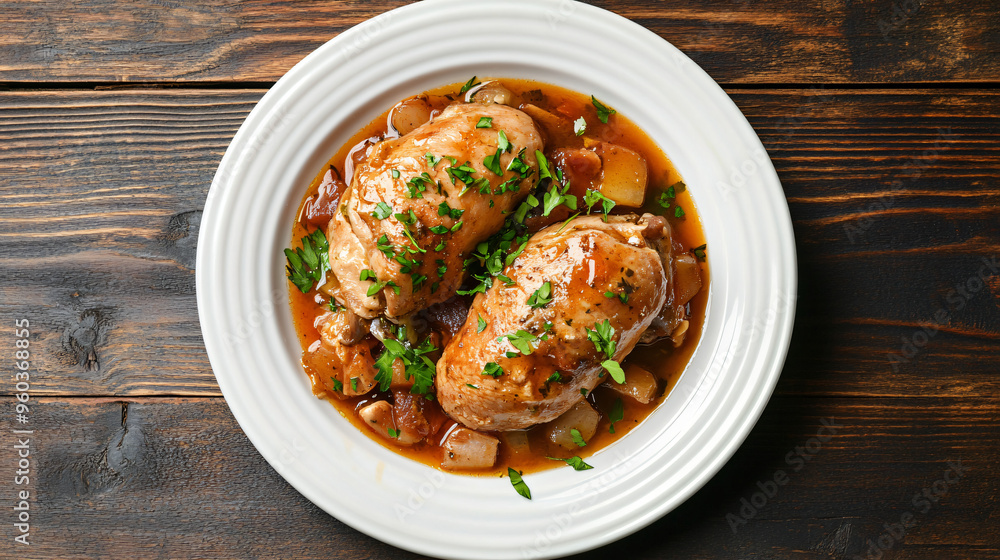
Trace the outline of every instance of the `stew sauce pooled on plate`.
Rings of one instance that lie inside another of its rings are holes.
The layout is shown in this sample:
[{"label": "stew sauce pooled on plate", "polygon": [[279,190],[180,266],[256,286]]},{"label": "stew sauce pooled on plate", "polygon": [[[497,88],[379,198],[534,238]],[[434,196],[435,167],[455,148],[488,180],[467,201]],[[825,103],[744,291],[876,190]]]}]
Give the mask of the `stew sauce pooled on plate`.
[{"label": "stew sauce pooled on plate", "polygon": [[302,348],[302,364],[316,395],[329,400],[345,417],[379,443],[410,458],[451,471],[475,474],[509,473],[517,488],[520,474],[568,464],[579,470],[590,468],[583,459],[628,432],[662,401],[689,359],[700,334],[707,296],[706,249],[700,224],[683,182],[665,155],[637,126],[595,98],[543,83],[512,79],[473,80],[402,100],[354,136],[311,183],[293,227],[291,249],[286,250],[291,309]]}]

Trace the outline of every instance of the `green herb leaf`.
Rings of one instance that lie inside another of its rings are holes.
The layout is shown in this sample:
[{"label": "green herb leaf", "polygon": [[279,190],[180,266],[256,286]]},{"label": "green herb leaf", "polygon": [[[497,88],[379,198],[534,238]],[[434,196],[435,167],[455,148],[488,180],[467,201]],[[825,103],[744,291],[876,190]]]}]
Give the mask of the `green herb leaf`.
[{"label": "green herb leaf", "polygon": [[499,147],[495,153],[484,158],[483,163],[486,168],[494,174],[498,176],[502,176],[504,172],[500,162],[500,158],[503,151]]},{"label": "green herb leaf", "polygon": [[539,168],[539,181],[548,178],[552,179],[552,175],[549,169],[548,163],[546,157],[539,149],[535,151],[536,160],[538,164]]},{"label": "green herb leaf", "polygon": [[590,469],[594,468],[592,466],[586,463],[578,456],[574,456],[567,459],[551,457],[545,457],[551,460],[562,461],[573,467],[577,471],[581,471]]},{"label": "green herb leaf", "polygon": [[504,152],[508,152],[512,150],[512,146],[503,130],[498,131],[498,149]]},{"label": "green herb leaf", "polygon": [[614,435],[615,431],[614,425],[615,423],[624,419],[624,406],[621,398],[616,398],[609,416],[609,432]]},{"label": "green herb leaf", "polygon": [[331,380],[333,384],[333,390],[339,392],[343,392],[343,383],[339,380],[335,378],[331,377]]},{"label": "green herb leaf", "polygon": [[584,134],[587,127],[586,119],[582,116],[573,122],[575,136],[580,136]]},{"label": "green herb leaf", "polygon": [[478,391],[479,387],[478,386],[470,383],[466,383],[466,386],[473,389],[477,389]]},{"label": "green herb leaf", "polygon": [[592,103],[596,109],[598,118],[601,122],[607,124],[608,120],[611,115],[616,114],[615,110],[608,107],[595,98],[592,94]]},{"label": "green herb leaf", "polygon": [[706,260],[706,254],[707,244],[703,244],[691,250],[696,257],[696,258],[703,262]]},{"label": "green herb leaf", "polygon": [[398,438],[400,434],[400,431],[393,428],[388,428],[388,436],[391,438]]},{"label": "green herb leaf", "polygon": [[504,373],[502,368],[495,362],[488,362],[485,366],[483,371],[481,375],[494,377],[495,378],[500,376]]},{"label": "green herb leaf", "polygon": [[395,179],[399,179],[400,177],[400,172],[399,170],[395,168],[391,170],[391,176]]},{"label": "green herb leaf", "polygon": [[478,317],[477,334],[481,333],[485,330],[488,325],[488,323],[482,318],[481,313]]},{"label": "green herb leaf", "polygon": [[602,362],[601,365],[610,373],[613,380],[622,385],[625,381],[624,372],[620,365],[616,360],[609,359]]},{"label": "green herb leaf", "polygon": [[513,333],[502,335],[496,339],[497,341],[508,340],[522,355],[529,355],[533,352],[535,348],[532,344],[540,339],[536,336],[524,330],[519,330],[515,333]]},{"label": "green herb leaf", "polygon": [[610,324],[610,320],[606,319],[603,322],[595,323],[593,330],[585,328],[589,340],[593,342],[598,352],[604,353],[607,359],[612,360],[616,349],[616,343],[613,339],[615,330]]},{"label": "green herb leaf", "polygon": [[530,500],[531,498],[531,494],[530,490],[524,481],[520,473],[509,467],[508,470],[508,475],[515,490],[521,496]]},{"label": "green herb leaf", "polygon": [[460,93],[464,93],[468,91],[475,86],[481,83],[476,81],[477,76],[474,76],[464,84],[460,90]]},{"label": "green herb leaf", "polygon": [[601,210],[603,214],[603,221],[607,223],[608,214],[614,207],[616,203],[598,191],[590,189],[585,192],[584,201],[588,208],[588,213],[592,212],[592,207],[600,201],[602,206]]},{"label": "green herb leaf", "polygon": [[581,395],[583,395],[585,398],[588,394],[588,390],[586,388],[582,388],[580,389]]},{"label": "green herb leaf", "polygon": [[364,281],[368,280],[377,281],[377,275],[373,270],[369,269],[363,269],[360,273],[359,280]]},{"label": "green herb leaf", "polygon": [[431,153],[430,151],[425,154],[425,158],[429,167],[433,169],[441,160],[442,158]]},{"label": "green herb leaf", "polygon": [[351,377],[350,380],[351,387],[353,392],[357,393],[358,389],[358,382],[359,378],[357,377]]},{"label": "green herb leaf", "polygon": [[528,298],[527,303],[531,308],[542,308],[548,305],[552,300],[552,287],[551,282],[545,282]]},{"label": "green herb leaf", "polygon": [[562,379],[560,372],[556,371],[555,371],[546,379],[545,383],[556,382],[560,382]]},{"label": "green herb leaf", "polygon": [[283,250],[287,260],[286,269],[289,280],[303,293],[308,293],[316,283],[320,281],[330,268],[329,255],[329,244],[325,235],[321,229],[317,229],[312,233],[301,238],[301,247],[294,250],[288,249]]},{"label": "green herb leaf", "polygon": [[577,446],[582,447],[587,445],[586,441],[582,437],[580,431],[574,428],[570,430],[570,433],[573,441]]},{"label": "green herb leaf", "polygon": [[375,210],[371,211],[371,215],[377,219],[382,220],[386,219],[392,215],[393,211],[392,207],[388,204],[384,202],[379,202],[376,206]]},{"label": "green herb leaf", "polygon": [[676,207],[675,205],[675,211],[674,216],[677,218],[681,218],[685,216],[685,213],[681,206],[677,205]]},{"label": "green herb leaf", "polygon": [[476,128],[492,128],[492,117],[481,117],[477,124],[476,123]]},{"label": "green herb leaf", "polygon": [[449,227],[442,225],[437,225],[429,228],[429,230],[433,233],[441,235],[449,232]]}]

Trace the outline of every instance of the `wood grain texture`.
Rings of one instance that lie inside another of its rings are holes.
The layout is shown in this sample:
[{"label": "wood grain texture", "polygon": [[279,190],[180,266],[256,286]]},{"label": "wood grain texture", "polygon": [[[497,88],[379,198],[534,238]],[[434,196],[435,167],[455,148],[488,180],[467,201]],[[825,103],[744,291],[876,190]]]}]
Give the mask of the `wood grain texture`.
[{"label": "wood grain texture", "polygon": [[[996,82],[1000,77],[1000,17],[992,0],[779,0],[602,0],[593,3],[636,21],[682,49],[719,81],[729,83],[816,83]],[[69,3],[46,0],[31,1],[0,1],[5,23],[0,32],[0,82],[166,82],[274,81],[308,53],[347,28],[407,2],[388,0],[370,2],[309,0],[296,2],[209,0],[205,2],[88,0]],[[552,2],[553,21],[572,26],[570,9]]]},{"label": "wood grain texture", "polygon": [[[789,395],[893,396],[932,395],[967,397],[998,394],[1000,387],[1000,275],[984,267],[1000,254],[1000,96],[987,92],[810,90],[742,91],[730,91],[766,144],[789,200],[799,254],[800,293],[795,334],[778,393]],[[112,92],[8,93],[0,96],[0,244],[2,321],[25,317],[32,321],[34,360],[40,372],[33,389],[51,395],[219,395],[203,346],[197,315],[193,269],[201,211],[214,170],[231,137],[262,91],[130,91]],[[767,317],[754,317],[743,328],[759,328]],[[267,312],[283,309],[284,302],[267,302]]]},{"label": "wood grain texture", "polygon": [[[1000,537],[995,530],[1000,444],[984,426],[994,425],[1000,416],[998,402],[981,399],[811,399],[773,398],[757,427],[730,462],[693,498],[648,528],[613,545],[582,555],[578,558],[851,558],[908,511],[916,520],[901,543],[894,544],[891,557],[912,559],[991,558],[1000,554]],[[43,398],[34,402],[32,448],[31,557],[70,559],[123,557],[154,558],[418,558],[353,531],[308,502],[277,475],[242,434],[221,398],[65,399]],[[780,470],[787,478],[734,532],[726,515],[739,516],[743,498],[749,502]],[[943,479],[951,461],[966,470],[928,508],[913,503],[913,496]],[[14,471],[13,453],[0,453],[0,473]],[[0,485],[0,501],[12,503],[14,485]],[[824,420],[833,427],[820,433]]]}]

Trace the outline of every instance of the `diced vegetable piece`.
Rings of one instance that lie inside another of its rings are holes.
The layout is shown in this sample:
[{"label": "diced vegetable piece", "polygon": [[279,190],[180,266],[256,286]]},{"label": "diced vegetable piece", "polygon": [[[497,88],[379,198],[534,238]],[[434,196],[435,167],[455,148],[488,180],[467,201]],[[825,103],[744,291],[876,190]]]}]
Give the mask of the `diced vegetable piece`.
[{"label": "diced vegetable piece", "polygon": [[558,445],[569,450],[575,450],[580,447],[573,441],[572,430],[577,430],[584,441],[589,441],[596,432],[600,416],[586,400],[581,400],[564,414],[546,425],[546,433],[549,440]]},{"label": "diced vegetable piece", "polygon": [[641,155],[627,148],[609,143],[602,143],[596,150],[597,154],[601,157],[603,165],[603,172],[598,182],[600,193],[622,206],[635,207],[641,207],[644,201],[648,173],[646,161]]},{"label": "diced vegetable piece", "polygon": [[487,81],[479,87],[472,90],[467,95],[467,101],[488,104],[492,103],[496,104],[509,105],[513,96],[512,92],[498,81]]},{"label": "diced vegetable piece", "polygon": [[402,101],[392,108],[390,112],[389,119],[393,128],[402,136],[407,134],[430,120],[432,112],[432,108],[425,98],[419,97],[414,97]]},{"label": "diced vegetable piece", "polygon": [[441,464],[443,468],[457,470],[490,468],[495,464],[499,442],[497,438],[465,428],[460,427],[453,430],[446,438],[442,445],[445,453]]},{"label": "diced vegetable piece", "polygon": [[654,400],[658,394],[658,390],[656,378],[651,372],[639,366],[627,362],[623,367],[625,375],[625,383],[619,384],[613,381],[609,381],[605,383],[607,387],[621,394],[632,398],[642,404],[648,404]]},{"label": "diced vegetable piece", "polygon": [[515,453],[524,453],[528,452],[530,447],[527,431],[523,430],[514,430],[502,433],[502,437],[509,449]]},{"label": "diced vegetable piece", "polygon": [[702,280],[699,265],[695,256],[688,254],[684,254],[677,256],[674,260],[676,274],[674,279],[675,301],[677,305],[684,305],[694,297],[700,290],[702,286]]},{"label": "diced vegetable piece", "polygon": [[368,339],[352,346],[326,344],[321,340],[317,340],[303,353],[301,361],[306,372],[314,382],[314,386],[319,382],[335,397],[363,395],[373,388],[376,371],[371,353],[374,343]]},{"label": "diced vegetable piece", "polygon": [[397,433],[397,429],[392,414],[393,408],[391,404],[386,401],[376,401],[360,409],[358,413],[368,427],[374,431],[387,439],[394,440],[398,439],[390,434],[389,430],[393,430],[393,434]]}]

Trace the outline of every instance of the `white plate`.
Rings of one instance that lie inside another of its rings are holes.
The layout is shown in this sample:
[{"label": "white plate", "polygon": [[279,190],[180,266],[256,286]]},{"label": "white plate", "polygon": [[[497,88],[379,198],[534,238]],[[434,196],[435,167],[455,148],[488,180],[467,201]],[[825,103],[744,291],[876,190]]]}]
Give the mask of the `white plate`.
[{"label": "white plate", "polygon": [[[783,191],[763,147],[744,117],[714,81],[678,50],[644,28],[607,11],[572,2],[431,0],[397,9],[350,29],[309,55],[273,86],[249,115],[224,156],[206,203],[198,247],[197,288],[201,325],[213,369],[234,416],[265,459],[304,496],[340,520],[385,542],[426,555],[466,559],[562,556],[606,544],[646,526],[688,498],[721,468],[751,430],[776,384],[790,338],[796,285],[793,234]],[[401,98],[444,84],[464,81],[473,75],[531,78],[594,95],[640,125],[664,149],[686,181],[705,226],[711,274],[708,315],[699,346],[668,400],[627,436],[592,457],[593,470],[577,472],[565,467],[525,477],[535,499],[529,501],[515,494],[507,478],[480,478],[446,474],[392,453],[355,429],[329,404],[314,397],[298,361],[300,352],[287,305],[283,249],[287,246],[295,210],[310,180],[332,153],[358,129]]]}]

